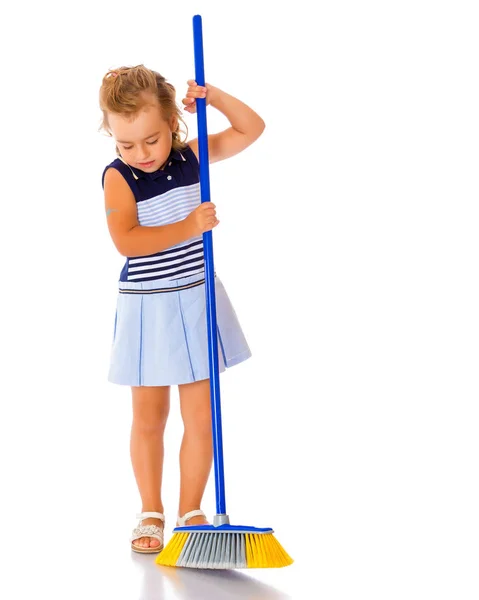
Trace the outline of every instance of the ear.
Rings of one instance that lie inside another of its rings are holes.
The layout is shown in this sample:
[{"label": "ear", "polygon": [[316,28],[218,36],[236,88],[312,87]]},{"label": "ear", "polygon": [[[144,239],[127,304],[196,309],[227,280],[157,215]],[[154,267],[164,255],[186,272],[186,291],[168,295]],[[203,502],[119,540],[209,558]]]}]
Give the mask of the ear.
[{"label": "ear", "polygon": [[177,130],[178,126],[178,118],[176,114],[173,114],[169,122],[171,131],[174,133]]}]

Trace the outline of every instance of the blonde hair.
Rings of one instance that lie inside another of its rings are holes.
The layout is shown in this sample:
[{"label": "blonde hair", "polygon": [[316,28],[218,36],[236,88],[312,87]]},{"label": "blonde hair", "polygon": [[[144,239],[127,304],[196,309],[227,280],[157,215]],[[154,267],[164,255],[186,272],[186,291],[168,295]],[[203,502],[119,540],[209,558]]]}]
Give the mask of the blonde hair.
[{"label": "blonde hair", "polygon": [[[160,106],[163,119],[168,120],[175,114],[178,119],[178,125],[172,136],[172,146],[174,150],[180,150],[186,147],[185,139],[188,131],[187,126],[176,103],[176,91],[173,85],[167,82],[165,78],[157,72],[149,69],[142,65],[131,67],[122,67],[113,70],[109,70],[103,78],[99,94],[99,102],[103,117],[99,129],[105,131],[108,136],[112,137],[108,119],[108,113],[113,113],[133,118],[145,107],[151,103],[151,94],[156,98]],[[180,130],[180,122],[184,125],[185,131]],[[116,147],[117,156],[121,154]],[[182,140],[181,133],[185,134]]]}]

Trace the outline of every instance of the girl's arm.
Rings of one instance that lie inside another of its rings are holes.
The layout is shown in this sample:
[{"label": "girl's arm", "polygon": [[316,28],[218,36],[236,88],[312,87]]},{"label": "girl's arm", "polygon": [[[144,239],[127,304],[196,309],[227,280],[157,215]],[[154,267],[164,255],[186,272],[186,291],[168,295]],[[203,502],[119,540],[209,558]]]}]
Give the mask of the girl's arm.
[{"label": "girl's arm", "polygon": [[110,168],[105,172],[104,187],[105,207],[109,232],[117,250],[125,257],[148,256],[169,248],[214,228],[219,222],[216,217],[215,205],[210,202],[203,203],[188,215],[185,219],[172,224],[161,226],[142,226],[138,223],[136,202],[128,184],[120,173],[114,168]]},{"label": "girl's arm", "polygon": [[[209,84],[204,87],[198,86],[194,80],[188,80],[189,87],[186,97],[183,101],[186,111],[192,113],[196,112],[196,97],[206,97],[206,102],[224,114],[230,123],[231,127],[219,133],[208,135],[208,146],[209,162],[211,163],[226,159],[237,154],[252,144],[264,132],[265,124],[261,117],[252,109],[240,100],[218,88]],[[198,141],[196,137],[188,143],[198,158]]]}]

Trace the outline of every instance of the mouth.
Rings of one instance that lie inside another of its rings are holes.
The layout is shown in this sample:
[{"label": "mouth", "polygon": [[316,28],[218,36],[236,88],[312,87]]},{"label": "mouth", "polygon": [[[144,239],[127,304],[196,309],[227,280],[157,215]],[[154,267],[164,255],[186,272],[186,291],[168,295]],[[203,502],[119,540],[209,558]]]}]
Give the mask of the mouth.
[{"label": "mouth", "polygon": [[138,163],[141,167],[145,167],[146,168],[152,166],[154,164],[154,160],[149,162],[143,163]]}]

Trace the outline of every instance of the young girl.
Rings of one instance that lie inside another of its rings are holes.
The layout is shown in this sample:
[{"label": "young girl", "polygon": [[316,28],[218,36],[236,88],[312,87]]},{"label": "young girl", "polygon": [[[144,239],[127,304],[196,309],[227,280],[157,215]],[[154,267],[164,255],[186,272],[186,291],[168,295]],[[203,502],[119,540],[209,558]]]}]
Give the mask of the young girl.
[{"label": "young girl", "polygon": [[[158,73],[140,65],[111,70],[104,76],[100,91],[100,105],[103,115],[101,129],[114,138],[118,157],[105,168],[102,179],[108,228],[115,247],[126,259],[120,278],[109,377],[110,382],[132,387],[133,418],[130,445],[132,465],[142,502],[142,512],[136,517],[140,520],[131,537],[131,549],[140,552],[159,552],[163,546],[164,515],[161,494],[163,455],[163,435],[168,415],[170,385],[178,385],[184,432],[180,453],[180,493],[177,525],[196,525],[208,523],[200,507],[212,463],[212,440],[202,234],[219,225],[214,203],[201,203],[199,185],[198,142],[196,138],[186,143],[181,140],[179,124],[183,122],[175,98],[175,88]],[[190,79],[184,103],[186,112],[196,112],[196,98],[201,98],[226,116],[232,127],[208,137],[210,163],[231,157],[245,149],[261,135],[265,126],[261,118],[241,101],[212,85],[201,87]],[[224,287],[217,276],[216,291],[220,371],[250,358],[250,351]]]}]

